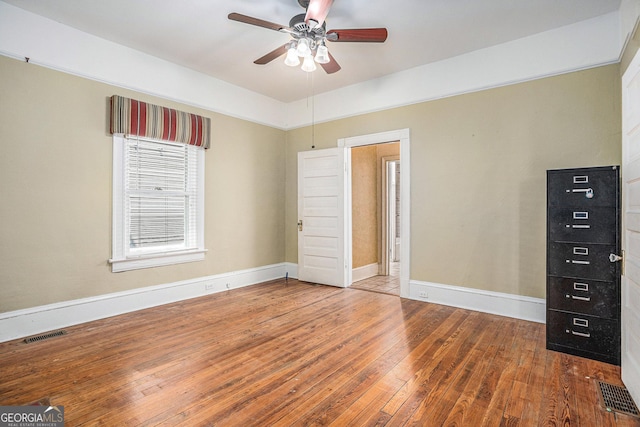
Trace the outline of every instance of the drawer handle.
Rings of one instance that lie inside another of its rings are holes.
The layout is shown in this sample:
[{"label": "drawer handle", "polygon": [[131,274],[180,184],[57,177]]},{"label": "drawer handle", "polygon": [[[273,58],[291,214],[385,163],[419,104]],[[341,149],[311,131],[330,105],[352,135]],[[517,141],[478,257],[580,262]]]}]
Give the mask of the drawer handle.
[{"label": "drawer handle", "polygon": [[575,225],[570,226],[574,229],[590,229],[590,225],[577,225],[573,224]]},{"label": "drawer handle", "polygon": [[589,182],[589,178],[588,175],[575,175],[577,176],[573,176],[573,183],[576,184],[587,183]]},{"label": "drawer handle", "polygon": [[586,283],[574,282],[573,286],[574,290],[583,291],[588,291],[589,289],[589,284]]},{"label": "drawer handle", "polygon": [[579,296],[571,295],[571,298],[574,300],[586,301],[588,302],[592,299],[589,297],[583,297]]},{"label": "drawer handle", "polygon": [[575,264],[586,265],[590,265],[590,262],[588,261],[575,260],[571,260],[571,263]]},{"label": "drawer handle", "polygon": [[585,333],[577,332],[572,330],[571,333],[574,335],[587,338],[590,338],[590,333]]},{"label": "drawer handle", "polygon": [[583,327],[589,327],[589,321],[586,319],[577,318],[573,318],[573,324],[574,326]]},{"label": "drawer handle", "polygon": [[594,197],[594,193],[592,188],[587,188],[585,189],[572,189],[572,192],[575,193],[585,193],[585,197],[589,199],[590,199]]}]

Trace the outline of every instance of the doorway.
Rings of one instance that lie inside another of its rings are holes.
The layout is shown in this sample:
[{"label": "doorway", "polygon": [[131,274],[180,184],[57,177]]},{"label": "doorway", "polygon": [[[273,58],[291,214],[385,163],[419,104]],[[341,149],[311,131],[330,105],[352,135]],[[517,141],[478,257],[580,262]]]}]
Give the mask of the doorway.
[{"label": "doorway", "polygon": [[400,279],[399,275],[400,259],[401,225],[400,210],[400,143],[392,142],[355,147],[351,148],[351,186],[352,240],[352,287],[396,295],[400,295]]},{"label": "doorway", "polygon": [[[410,293],[409,282],[411,257],[410,252],[410,138],[409,128],[399,130],[346,138],[338,140],[338,147],[344,147],[351,153],[354,148],[358,147],[394,143],[399,143],[399,155],[397,160],[402,159],[402,171],[399,176],[399,222],[399,234],[398,251],[401,261],[394,266],[399,270],[399,296],[408,298]],[[351,182],[347,187],[346,201],[348,205],[347,212],[347,241],[346,245],[348,253],[346,263],[351,271],[352,262],[351,255],[353,248],[352,234],[353,218],[351,206],[352,202]],[[347,174],[347,178],[350,182],[352,176],[350,169]],[[347,286],[353,285],[353,280],[349,280]],[[351,165],[347,164],[349,170]]]}]

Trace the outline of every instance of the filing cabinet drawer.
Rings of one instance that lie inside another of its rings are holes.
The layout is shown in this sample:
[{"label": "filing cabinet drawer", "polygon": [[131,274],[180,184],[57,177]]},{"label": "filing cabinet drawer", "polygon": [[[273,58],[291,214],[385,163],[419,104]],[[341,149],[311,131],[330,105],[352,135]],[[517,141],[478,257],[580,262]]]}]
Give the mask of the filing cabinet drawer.
[{"label": "filing cabinet drawer", "polygon": [[617,321],[579,314],[567,313],[553,310],[549,310],[547,316],[547,335],[549,343],[562,345],[574,348],[578,350],[592,352],[602,354],[612,354],[619,350],[620,341],[619,330],[619,326]]},{"label": "filing cabinet drawer", "polygon": [[618,225],[617,211],[615,207],[588,207],[580,208],[554,207],[549,209],[549,218],[548,223],[550,240],[554,241],[598,243],[616,245],[616,232]]},{"label": "filing cabinet drawer", "polygon": [[614,319],[618,317],[619,309],[619,297],[617,284],[614,282],[601,282],[592,280],[557,277],[548,277],[548,308]]},{"label": "filing cabinet drawer", "polygon": [[610,254],[616,254],[616,247],[612,245],[604,245],[585,243],[569,243],[549,242],[548,265],[548,274],[552,276],[571,277],[575,277],[605,281],[615,281],[618,273],[618,262],[611,262],[609,258]]},{"label": "filing cabinet drawer", "polygon": [[617,207],[618,181],[617,173],[612,173],[613,167],[605,168],[594,168],[590,170],[576,170],[548,171],[548,202],[549,206],[606,206]]}]

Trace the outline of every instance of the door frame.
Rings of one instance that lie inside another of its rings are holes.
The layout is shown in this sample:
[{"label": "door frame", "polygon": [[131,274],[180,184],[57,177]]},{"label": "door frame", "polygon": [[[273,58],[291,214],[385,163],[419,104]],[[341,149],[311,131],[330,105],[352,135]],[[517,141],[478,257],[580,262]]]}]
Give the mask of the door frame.
[{"label": "door frame", "polygon": [[[400,185],[401,196],[401,251],[400,272],[400,297],[409,298],[410,264],[411,259],[410,248],[410,134],[409,128],[378,133],[338,139],[338,146],[350,150],[354,147],[396,142],[400,142],[400,158],[403,166]],[[347,270],[352,271],[352,223],[351,164],[347,161],[346,168],[347,190],[345,194],[345,205],[347,209],[346,227],[347,231],[345,261],[348,265]],[[346,286],[351,286],[351,276],[349,276]]]},{"label": "door frame", "polygon": [[390,254],[389,251],[395,243],[395,239],[391,241],[390,224],[392,219],[390,218],[391,208],[389,177],[389,163],[400,162],[400,155],[386,156],[381,158],[381,204],[380,208],[381,220],[380,245],[379,251],[380,259],[379,275],[389,275]]}]

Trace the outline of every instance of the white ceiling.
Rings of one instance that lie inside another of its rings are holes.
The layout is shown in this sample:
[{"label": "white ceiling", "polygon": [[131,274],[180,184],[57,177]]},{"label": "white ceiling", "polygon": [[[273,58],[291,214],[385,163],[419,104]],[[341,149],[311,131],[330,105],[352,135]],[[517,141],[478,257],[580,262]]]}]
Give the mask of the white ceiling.
[{"label": "white ceiling", "polygon": [[283,65],[283,57],[265,65],[254,65],[253,61],[286,42],[290,36],[275,31],[228,20],[227,14],[236,12],[287,26],[291,17],[304,12],[296,0],[54,0],[2,0],[10,4],[77,29],[198,71],[216,78],[284,102],[289,102],[305,98],[312,91],[317,94],[542,32],[606,14],[618,10],[621,0],[399,0],[335,0],[327,18],[327,29],[386,27],[390,35],[385,43],[328,43],[329,50],[343,69],[337,73],[328,76],[320,67],[312,74]]}]

